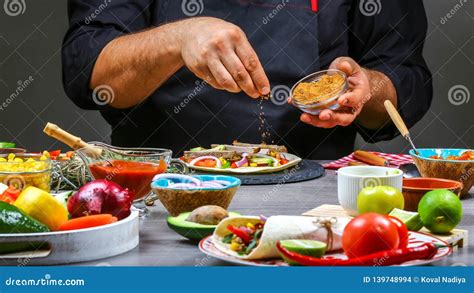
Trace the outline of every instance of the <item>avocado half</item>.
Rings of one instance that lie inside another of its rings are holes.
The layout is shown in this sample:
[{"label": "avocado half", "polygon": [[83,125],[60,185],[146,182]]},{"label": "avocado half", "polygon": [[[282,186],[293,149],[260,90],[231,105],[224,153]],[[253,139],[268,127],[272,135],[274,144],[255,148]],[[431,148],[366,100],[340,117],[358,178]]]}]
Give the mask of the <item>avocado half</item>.
[{"label": "avocado half", "polygon": [[[209,235],[213,233],[217,225],[205,225],[188,221],[186,220],[191,212],[185,212],[175,217],[169,216],[167,218],[167,223],[170,228],[179,234],[186,238],[194,240],[200,240]],[[229,217],[235,216],[239,216],[241,214],[233,212],[229,212]]]}]

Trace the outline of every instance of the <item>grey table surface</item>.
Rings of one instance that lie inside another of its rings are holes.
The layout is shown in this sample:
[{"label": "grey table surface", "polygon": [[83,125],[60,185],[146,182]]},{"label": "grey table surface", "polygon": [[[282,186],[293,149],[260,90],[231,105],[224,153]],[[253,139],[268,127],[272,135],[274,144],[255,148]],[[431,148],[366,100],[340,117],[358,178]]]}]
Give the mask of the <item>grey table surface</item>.
[{"label": "grey table surface", "polygon": [[[199,251],[197,243],[184,238],[167,227],[166,220],[168,214],[162,205],[157,201],[154,207],[150,208],[150,216],[140,221],[140,244],[134,249],[121,255],[105,259],[72,265],[105,266],[215,266],[230,265],[229,263],[207,256]],[[337,197],[337,177],[334,171],[328,170],[323,177],[309,181],[297,183],[275,185],[243,186],[237,192],[228,210],[250,215],[300,215],[304,212],[323,204],[338,204]],[[471,235],[468,244],[458,249],[450,256],[431,265],[456,266],[474,265],[474,235]],[[472,197],[473,189],[469,197],[462,201],[464,216],[459,228],[468,230],[470,234],[474,233],[474,198]]]}]

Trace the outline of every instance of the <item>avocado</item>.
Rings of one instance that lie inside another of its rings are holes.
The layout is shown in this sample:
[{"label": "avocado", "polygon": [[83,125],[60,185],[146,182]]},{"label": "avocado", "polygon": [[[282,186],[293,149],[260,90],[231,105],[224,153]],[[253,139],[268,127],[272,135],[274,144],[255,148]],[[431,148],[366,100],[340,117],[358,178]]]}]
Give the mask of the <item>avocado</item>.
[{"label": "avocado", "polygon": [[269,158],[266,158],[258,157],[256,158],[252,158],[250,159],[250,163],[254,163],[258,165],[262,165],[266,164],[270,165],[273,164],[273,159]]},{"label": "avocado", "polygon": [[[169,216],[167,218],[167,223],[170,228],[179,234],[186,238],[196,240],[200,240],[205,237],[213,233],[217,225],[205,225],[188,221],[186,220],[192,212],[186,212],[179,215],[175,217]],[[237,216],[240,214],[233,212],[229,212],[229,216]]]},{"label": "avocado", "polygon": [[196,147],[189,150],[192,152],[202,151],[206,149],[202,147],[201,147]]},{"label": "avocado", "polygon": [[48,232],[50,231],[48,227],[29,216],[24,213],[16,207],[5,202],[0,201],[0,233],[10,234],[15,233],[29,233]]}]

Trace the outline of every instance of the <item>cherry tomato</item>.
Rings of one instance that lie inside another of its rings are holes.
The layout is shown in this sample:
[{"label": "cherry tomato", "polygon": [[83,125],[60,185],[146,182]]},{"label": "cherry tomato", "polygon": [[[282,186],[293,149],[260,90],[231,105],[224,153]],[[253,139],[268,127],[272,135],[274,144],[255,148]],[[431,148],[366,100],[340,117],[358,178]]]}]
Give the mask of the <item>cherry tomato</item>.
[{"label": "cherry tomato", "polygon": [[399,234],[397,225],[386,216],[375,213],[365,213],[351,220],[344,229],[342,239],[342,246],[344,251],[349,258],[359,257],[373,253],[386,250],[395,249],[399,247]]},{"label": "cherry tomato", "polygon": [[400,239],[399,248],[404,248],[408,246],[408,238],[409,240],[408,234],[408,230],[405,224],[399,219],[395,217],[389,216],[387,216],[393,223],[397,225],[399,237]]}]

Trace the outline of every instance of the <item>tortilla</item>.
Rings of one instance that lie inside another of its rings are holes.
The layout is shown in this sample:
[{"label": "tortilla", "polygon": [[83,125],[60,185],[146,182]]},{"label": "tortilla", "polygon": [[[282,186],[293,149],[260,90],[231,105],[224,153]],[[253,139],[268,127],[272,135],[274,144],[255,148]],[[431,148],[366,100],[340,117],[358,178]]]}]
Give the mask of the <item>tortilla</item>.
[{"label": "tortilla", "polygon": [[[227,229],[228,225],[240,226],[244,226],[249,222],[253,224],[257,223],[261,221],[259,217],[249,216],[238,216],[224,219],[219,223],[214,232],[212,240],[217,248],[223,252],[234,257],[242,259],[259,259],[276,258],[280,256],[276,247],[276,242],[280,240],[293,239],[319,240],[317,241],[327,242],[328,233],[326,228],[316,223],[316,217],[298,216],[273,216],[267,219],[259,244],[249,255],[240,255],[229,248],[229,244],[223,243],[222,239],[230,233]],[[337,219],[336,223],[332,224],[332,246],[329,251],[339,250],[342,249],[341,239],[344,228],[349,221],[349,218],[342,217]]]}]

